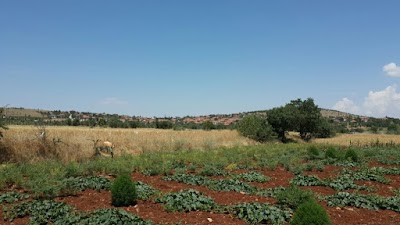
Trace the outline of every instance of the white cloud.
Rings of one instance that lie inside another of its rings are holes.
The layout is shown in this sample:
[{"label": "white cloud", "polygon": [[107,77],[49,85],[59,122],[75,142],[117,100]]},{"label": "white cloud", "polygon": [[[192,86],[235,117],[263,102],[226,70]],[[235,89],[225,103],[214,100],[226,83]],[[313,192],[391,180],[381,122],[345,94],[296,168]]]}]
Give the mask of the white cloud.
[{"label": "white cloud", "polygon": [[370,91],[364,99],[363,104],[359,106],[351,100],[347,98],[344,98],[336,103],[332,108],[333,109],[345,112],[376,117],[384,117],[386,116],[400,118],[400,93],[398,93],[396,85],[392,85],[380,91]]},{"label": "white cloud", "polygon": [[107,98],[106,98],[100,101],[100,104],[105,105],[127,105],[128,103],[127,101],[119,99],[120,98],[113,97],[109,97]]},{"label": "white cloud", "polygon": [[399,67],[394,63],[393,62],[388,64],[384,66],[383,67],[383,71],[387,73],[388,76],[395,77],[400,77],[400,67]]},{"label": "white cloud", "polygon": [[343,98],[343,99],[339,101],[334,105],[332,109],[344,112],[352,113],[354,114],[359,112],[359,107],[352,101],[347,98]]},{"label": "white cloud", "polygon": [[364,105],[363,106],[367,115],[373,115],[381,117],[383,116],[387,116],[400,117],[400,93],[397,92],[395,84],[394,86],[389,86],[385,89],[381,91],[375,91],[377,92],[370,91],[364,101]]}]

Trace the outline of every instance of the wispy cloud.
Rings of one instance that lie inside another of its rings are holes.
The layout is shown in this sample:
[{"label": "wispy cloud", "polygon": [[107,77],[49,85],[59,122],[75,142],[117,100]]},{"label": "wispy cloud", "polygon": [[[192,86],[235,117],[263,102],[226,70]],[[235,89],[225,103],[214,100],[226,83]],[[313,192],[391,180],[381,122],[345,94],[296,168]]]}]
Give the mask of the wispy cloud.
[{"label": "wispy cloud", "polygon": [[128,103],[127,101],[119,99],[120,98],[112,97],[108,97],[100,101],[100,104],[105,105],[127,105]]},{"label": "wispy cloud", "polygon": [[386,73],[387,73],[388,76],[395,77],[400,77],[400,67],[396,65],[396,64],[392,62],[392,63],[387,64],[383,66],[382,70]]}]

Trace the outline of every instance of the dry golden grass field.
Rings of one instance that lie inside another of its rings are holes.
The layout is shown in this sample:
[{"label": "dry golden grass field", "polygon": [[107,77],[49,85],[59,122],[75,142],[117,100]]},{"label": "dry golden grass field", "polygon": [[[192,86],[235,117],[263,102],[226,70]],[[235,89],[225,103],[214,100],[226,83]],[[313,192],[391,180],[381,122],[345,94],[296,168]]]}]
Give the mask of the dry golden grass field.
[{"label": "dry golden grass field", "polygon": [[[237,131],[233,130],[215,130],[211,131],[197,130],[187,130],[181,131],[154,129],[127,129],[105,128],[71,127],[62,126],[56,127],[46,127],[41,129],[33,126],[9,126],[9,129],[5,131],[5,136],[3,142],[7,147],[13,158],[19,161],[33,161],[47,155],[52,156],[66,161],[86,159],[93,155],[94,140],[111,141],[115,146],[115,155],[120,155],[125,153],[134,154],[149,151],[179,150],[183,149],[190,150],[207,150],[219,147],[226,147],[250,145],[255,144],[255,142],[239,135]],[[45,129],[45,138],[39,135]]]},{"label": "dry golden grass field", "polygon": [[347,146],[355,146],[360,147],[369,146],[392,145],[399,145],[400,143],[400,135],[379,134],[361,133],[357,133],[355,134],[337,134],[335,137],[326,139],[319,139],[313,140],[313,143],[330,144],[334,145]]},{"label": "dry golden grass field", "polygon": [[[197,130],[187,130],[181,131],[154,129],[126,129],[104,128],[72,127],[68,127],[64,126],[39,128],[34,126],[9,126],[9,129],[5,131],[5,135],[0,147],[2,162],[12,159],[21,162],[36,161],[45,158],[56,158],[65,161],[78,161],[87,159],[93,156],[94,152],[94,140],[111,141],[115,146],[114,152],[117,156],[123,154],[135,154],[152,151],[197,150],[208,150],[220,147],[244,146],[258,144],[255,142],[241,136],[234,130],[215,130],[211,131]],[[362,134],[339,134],[335,137],[327,139],[317,139],[312,141],[312,143],[321,144],[328,144],[344,146],[349,146],[351,145],[359,147],[375,145],[400,144],[400,135]],[[45,135],[41,137],[41,131],[45,131]]]}]

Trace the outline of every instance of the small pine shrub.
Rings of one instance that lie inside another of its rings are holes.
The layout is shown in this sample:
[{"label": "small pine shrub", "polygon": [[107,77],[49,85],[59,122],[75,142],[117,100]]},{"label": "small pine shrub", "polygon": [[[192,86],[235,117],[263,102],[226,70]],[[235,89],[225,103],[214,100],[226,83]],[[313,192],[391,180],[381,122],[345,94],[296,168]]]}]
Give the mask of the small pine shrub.
[{"label": "small pine shrub", "polygon": [[345,157],[346,159],[350,159],[354,162],[358,162],[359,161],[359,157],[357,153],[353,148],[349,148],[346,152]]},{"label": "small pine shrub", "polygon": [[136,186],[135,182],[133,181],[129,175],[125,174],[123,174],[116,178],[112,185],[111,189],[112,199],[112,205],[117,207],[122,206],[127,206],[136,204],[137,197]]},{"label": "small pine shrub", "polygon": [[309,190],[304,190],[294,185],[292,185],[292,186],[281,191],[277,193],[276,197],[280,205],[294,209],[295,209],[300,205],[305,202],[313,200],[315,199],[313,192]]},{"label": "small pine shrub", "polygon": [[332,223],[331,222],[327,213],[324,208],[320,205],[314,200],[312,200],[304,203],[299,206],[295,212],[292,220],[290,224],[293,225],[329,225]]}]

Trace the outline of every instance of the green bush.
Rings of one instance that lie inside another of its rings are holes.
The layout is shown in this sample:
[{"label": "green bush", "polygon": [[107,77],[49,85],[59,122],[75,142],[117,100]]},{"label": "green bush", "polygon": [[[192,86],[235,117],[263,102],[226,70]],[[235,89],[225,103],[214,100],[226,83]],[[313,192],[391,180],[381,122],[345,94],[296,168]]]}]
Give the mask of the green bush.
[{"label": "green bush", "polygon": [[309,190],[304,190],[296,186],[292,185],[291,187],[285,189],[285,190],[278,192],[277,196],[276,197],[278,201],[278,204],[294,209],[295,209],[300,205],[305,202],[312,200],[315,198],[313,192]]},{"label": "green bush", "polygon": [[320,158],[320,150],[315,146],[310,146],[307,150],[309,160],[310,158],[311,160]]},{"label": "green bush", "polygon": [[136,190],[136,186],[134,182],[129,175],[125,174],[123,174],[116,178],[116,179],[113,183],[111,188],[112,200],[112,205],[115,206],[127,206],[136,204],[137,196]]},{"label": "green bush", "polygon": [[346,152],[345,157],[346,159],[350,159],[354,162],[358,162],[359,161],[359,157],[357,153],[353,148],[349,148]]},{"label": "green bush", "polygon": [[330,225],[331,223],[328,215],[324,208],[320,205],[314,200],[312,200],[304,203],[299,206],[295,212],[292,220],[290,224],[293,225]]},{"label": "green bush", "polygon": [[325,154],[325,158],[330,158],[337,159],[339,157],[339,153],[338,150],[334,147],[330,147],[326,150]]},{"label": "green bush", "polygon": [[238,129],[239,133],[244,136],[250,138],[259,142],[266,142],[274,137],[274,133],[271,126],[267,121],[265,118],[259,116],[253,115],[244,118],[243,119],[239,124]]}]

